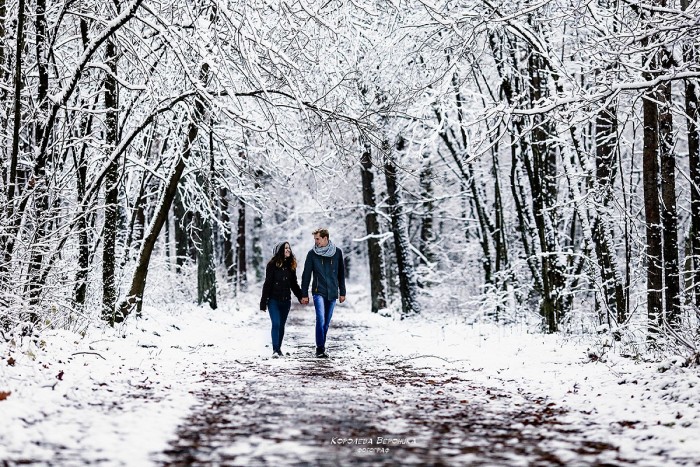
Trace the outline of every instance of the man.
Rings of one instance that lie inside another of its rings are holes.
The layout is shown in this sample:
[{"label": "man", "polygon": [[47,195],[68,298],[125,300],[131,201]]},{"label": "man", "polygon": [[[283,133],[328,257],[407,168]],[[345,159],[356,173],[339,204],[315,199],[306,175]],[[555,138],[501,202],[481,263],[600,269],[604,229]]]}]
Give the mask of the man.
[{"label": "man", "polygon": [[316,358],[328,358],[325,347],[327,333],[337,298],[342,304],[345,300],[346,295],[344,262],[341,249],[336,247],[329,239],[329,231],[323,227],[313,231],[315,246],[307,255],[302,276],[301,292],[303,305],[309,303],[308,292],[313,274],[312,293],[316,316]]}]

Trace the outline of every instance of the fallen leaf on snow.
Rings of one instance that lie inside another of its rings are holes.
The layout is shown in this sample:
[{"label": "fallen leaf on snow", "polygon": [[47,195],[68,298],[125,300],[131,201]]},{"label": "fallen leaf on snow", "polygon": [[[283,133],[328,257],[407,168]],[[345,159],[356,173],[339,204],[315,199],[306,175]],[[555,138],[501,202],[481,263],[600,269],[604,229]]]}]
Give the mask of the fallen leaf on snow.
[{"label": "fallen leaf on snow", "polygon": [[4,391],[0,391],[0,401],[6,400],[11,394],[11,392],[10,391],[6,392]]}]

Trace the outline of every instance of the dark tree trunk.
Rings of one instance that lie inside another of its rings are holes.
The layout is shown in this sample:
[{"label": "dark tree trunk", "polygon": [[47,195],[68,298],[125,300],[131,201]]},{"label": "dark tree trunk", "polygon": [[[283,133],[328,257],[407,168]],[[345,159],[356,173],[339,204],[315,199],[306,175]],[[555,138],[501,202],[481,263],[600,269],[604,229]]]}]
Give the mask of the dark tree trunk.
[{"label": "dark tree trunk", "polygon": [[213,234],[211,222],[206,215],[201,213],[197,214],[200,240],[200,246],[198,250],[197,270],[198,276],[198,304],[208,303],[211,309],[217,309],[216,282],[213,240]]},{"label": "dark tree trunk", "polygon": [[240,290],[246,290],[247,285],[246,236],[246,206],[242,199],[239,201],[237,230],[236,247],[237,255],[237,284]]},{"label": "dark tree trunk", "polygon": [[[674,144],[672,113],[672,98],[671,81],[665,81],[659,85],[658,94],[658,140],[660,159],[662,207],[663,254],[665,293],[665,322],[670,325],[675,326],[679,325],[681,300],[678,240],[678,226],[675,187],[675,155],[673,150]],[[659,52],[662,69],[670,70],[672,58],[665,47],[661,47]],[[661,2],[662,6],[666,6],[666,2]]]},{"label": "dark tree trunk", "polygon": [[[197,214],[198,222],[199,246],[197,250],[198,282],[198,304],[208,303],[211,309],[217,309],[216,268],[214,245],[214,234],[211,219],[204,213],[200,212]],[[210,164],[207,178],[200,172],[198,175],[198,181],[200,186],[210,200],[214,201],[217,192],[214,188],[216,184],[214,172],[213,134],[210,129],[209,136],[209,148]]]},{"label": "dark tree trunk", "polygon": [[[78,249],[78,270],[76,274],[76,282],[74,292],[74,302],[77,308],[82,308],[85,304],[87,288],[87,280],[90,258],[88,228],[88,214],[81,204],[83,203],[78,203],[79,213],[77,219]],[[87,143],[84,139],[80,149],[79,155],[74,161],[76,168],[76,178],[77,198],[81,200],[85,199],[87,178],[87,161],[86,157]],[[84,113],[81,118],[79,138],[84,138],[92,132],[93,113],[89,111],[88,115]],[[80,24],[81,36],[84,48],[88,42],[88,24],[85,19],[81,19]],[[96,97],[94,107],[96,107],[99,97]]]},{"label": "dark tree trunk", "polygon": [[[47,219],[51,219],[49,200],[49,176],[47,176],[47,164],[53,163],[53,157],[47,153],[46,161],[38,160],[35,166],[34,179],[36,183],[35,200],[36,226],[35,238],[33,242],[28,274],[30,281],[29,287],[30,305],[38,305],[43,285],[41,278],[41,270],[47,248],[44,241],[49,227]],[[38,147],[46,136],[45,121],[48,111],[48,96],[49,80],[47,60],[47,52],[48,46],[46,14],[46,0],[37,0],[36,6],[35,25],[36,36],[35,40],[36,64],[38,79],[37,96],[39,112],[35,129],[35,143]],[[36,316],[32,312],[32,321]]]},{"label": "dark tree trunk", "polygon": [[182,198],[182,193],[178,190],[175,197],[174,204],[174,232],[176,263],[176,272],[180,272],[181,268],[185,263],[189,255],[189,217]]},{"label": "dark tree trunk", "polygon": [[361,160],[361,171],[363,202],[365,213],[365,220],[369,261],[370,284],[371,300],[371,311],[376,313],[381,309],[386,308],[386,295],[384,283],[385,278],[384,269],[384,252],[377,236],[380,234],[380,230],[376,212],[376,202],[374,186],[374,176],[371,157],[371,146],[365,142]]},{"label": "dark tree trunk", "polygon": [[[647,280],[647,314],[651,333],[657,332],[661,323],[663,308],[662,298],[663,282],[662,255],[662,231],[660,211],[659,175],[658,148],[658,122],[657,92],[652,88],[645,93],[643,102],[644,135],[643,158],[644,197],[646,230]],[[647,80],[654,79],[647,72]]]},{"label": "dark tree trunk", "polygon": [[[83,307],[85,303],[87,286],[87,280],[90,257],[88,230],[88,214],[79,203],[80,211],[77,218],[78,250],[78,270],[76,274],[76,283],[74,293],[74,301],[77,307]],[[83,143],[80,150],[79,157],[75,159],[76,173],[76,184],[78,199],[80,200],[85,199],[87,178],[87,165],[86,154],[87,144]],[[84,137],[91,133],[92,129],[93,114],[91,112],[89,115],[85,114],[81,117],[80,136]]]},{"label": "dark tree trunk", "polygon": [[[263,220],[260,212],[256,210],[253,218],[253,222],[251,239],[252,243],[251,248],[252,255],[251,262],[255,275],[257,281],[260,282],[264,280],[265,272],[265,265],[261,237],[262,233]],[[265,175],[261,169],[255,169],[255,181],[254,186],[256,190],[260,190],[265,177]]]},{"label": "dark tree trunk", "polygon": [[[433,188],[432,184],[433,174],[433,170],[429,152],[422,153],[422,169],[420,173],[420,184],[421,202],[423,206],[423,211],[420,220],[420,239],[419,250],[428,263],[434,262],[433,244],[435,240],[434,229],[434,215]],[[425,285],[419,279],[419,285]]]},{"label": "dark tree trunk", "polygon": [[[384,167],[388,198],[388,202],[394,238],[395,255],[399,279],[399,289],[401,297],[403,315],[415,314],[420,312],[420,307],[417,298],[417,286],[413,266],[405,214],[401,202],[401,196],[397,180],[396,164],[390,146],[385,142],[383,150],[385,157]],[[400,153],[405,147],[405,139],[398,137],[396,148]]]},{"label": "dark tree trunk", "polygon": [[[555,209],[557,193],[556,172],[557,165],[556,158],[557,153],[549,141],[550,136],[554,134],[550,124],[543,115],[535,115],[533,119],[533,128],[531,136],[532,165],[528,168],[532,193],[533,213],[538,232],[542,257],[541,261],[543,286],[543,301],[541,307],[541,313],[544,319],[547,332],[557,332],[559,323],[566,313],[566,302],[562,296],[565,282],[563,267],[559,262],[556,255],[558,242],[557,219]],[[536,52],[532,51],[529,59],[528,70],[530,81],[531,102],[535,104],[545,97],[547,75],[542,58]]]},{"label": "dark tree trunk", "polygon": [[256,280],[260,282],[264,280],[265,269],[261,238],[262,228],[262,218],[260,214],[256,212],[253,219],[252,236],[252,253],[251,264],[255,273]]},{"label": "dark tree trunk", "polygon": [[596,200],[599,206],[597,217],[594,221],[593,232],[593,239],[603,282],[603,290],[605,302],[617,323],[621,324],[625,322],[627,315],[624,286],[617,272],[612,233],[608,223],[608,209],[609,203],[613,196],[613,186],[616,175],[617,119],[616,109],[612,105],[598,113],[596,120],[596,178],[599,192],[597,193]]},{"label": "dark tree trunk", "polygon": [[[539,266],[539,262],[538,258],[535,254],[535,244],[534,235],[532,232],[531,215],[525,200],[525,196],[522,194],[523,188],[520,182],[520,170],[518,170],[518,156],[519,146],[515,140],[510,143],[511,155],[511,165],[510,180],[511,192],[515,205],[518,221],[518,230],[520,234],[524,252],[527,259],[527,263],[532,275],[535,290],[541,294],[545,292]],[[521,148],[521,157],[525,157]]]},{"label": "dark tree trunk", "polygon": [[13,134],[9,176],[7,183],[8,218],[12,223],[12,219],[14,212],[14,196],[16,192],[17,174],[17,168],[19,153],[20,134],[21,124],[21,93],[23,85],[22,78],[22,54],[24,47],[25,0],[19,0],[18,5],[18,13],[17,24],[14,85]]},{"label": "dark tree trunk", "polygon": [[[693,300],[696,306],[700,306],[700,135],[697,121],[700,117],[698,109],[698,87],[697,80],[693,78],[685,80],[685,105],[688,139],[689,167],[691,203],[691,223],[690,252],[692,268],[692,281],[693,285],[692,292]],[[685,63],[694,63],[696,59],[693,44],[684,46]],[[683,0],[684,8],[687,8],[688,0]]]},{"label": "dark tree trunk", "polygon": [[[113,324],[115,317],[117,296],[116,283],[116,243],[119,218],[118,205],[118,194],[119,168],[118,159],[113,159],[110,164],[105,175],[105,203],[103,236],[102,281],[103,298],[102,303],[102,318]],[[105,121],[106,131],[106,145],[109,153],[116,147],[118,131],[118,93],[116,76],[117,72],[117,53],[115,41],[111,39],[106,44],[106,63],[110,71],[105,78],[105,90],[104,99],[106,111]]]},{"label": "dark tree trunk", "polygon": [[232,227],[229,210],[229,199],[228,190],[226,187],[222,187],[219,194],[221,213],[221,220],[224,227],[222,231],[223,239],[223,253],[224,263],[228,277],[232,279],[235,275],[234,248],[232,240]]},{"label": "dark tree trunk", "polygon": [[499,272],[507,268],[509,264],[508,253],[508,247],[506,242],[505,229],[505,224],[502,199],[500,184],[500,172],[498,160],[498,145],[494,144],[492,154],[493,174],[494,178],[495,212],[495,228],[494,237],[496,258],[495,271]]},{"label": "dark tree trunk", "polygon": [[[19,151],[22,108],[22,100],[21,93],[23,85],[22,78],[22,53],[24,49],[24,26],[26,14],[25,9],[25,0],[18,0],[18,9],[14,76],[13,131],[9,173],[7,181],[7,220],[10,225],[19,226],[19,221],[14,218],[19,218],[19,214],[15,212],[15,195],[17,191],[17,168],[19,156]],[[3,233],[4,260],[0,266],[0,273],[4,273],[11,262],[14,248],[13,234]]]}]

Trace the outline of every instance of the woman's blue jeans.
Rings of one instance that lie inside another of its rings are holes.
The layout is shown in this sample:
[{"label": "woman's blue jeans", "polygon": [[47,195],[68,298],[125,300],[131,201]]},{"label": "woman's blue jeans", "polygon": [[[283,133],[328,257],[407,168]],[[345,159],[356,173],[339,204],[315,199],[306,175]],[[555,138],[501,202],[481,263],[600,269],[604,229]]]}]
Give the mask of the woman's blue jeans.
[{"label": "woman's blue jeans", "polygon": [[281,352],[281,345],[283,340],[285,329],[285,325],[291,306],[291,300],[281,301],[273,299],[268,299],[268,310],[272,324],[271,333],[273,349],[273,352]]},{"label": "woman's blue jeans", "polygon": [[316,313],[316,342],[317,352],[324,352],[325,350],[326,337],[336,302],[336,300],[329,300],[320,295],[313,295],[313,300]]}]

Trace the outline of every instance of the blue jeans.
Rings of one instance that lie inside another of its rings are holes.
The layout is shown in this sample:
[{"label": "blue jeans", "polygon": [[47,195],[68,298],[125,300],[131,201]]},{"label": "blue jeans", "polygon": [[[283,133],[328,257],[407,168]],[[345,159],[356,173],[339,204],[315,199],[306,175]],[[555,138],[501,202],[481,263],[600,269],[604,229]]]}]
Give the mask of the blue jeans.
[{"label": "blue jeans", "polygon": [[326,337],[336,302],[336,300],[329,300],[320,295],[313,295],[313,299],[316,315],[316,342],[317,352],[325,352],[325,347]]},{"label": "blue jeans", "polygon": [[281,352],[281,346],[285,330],[285,325],[291,306],[291,300],[281,301],[270,299],[268,301],[268,310],[272,323],[271,336],[272,338],[273,352]]}]

